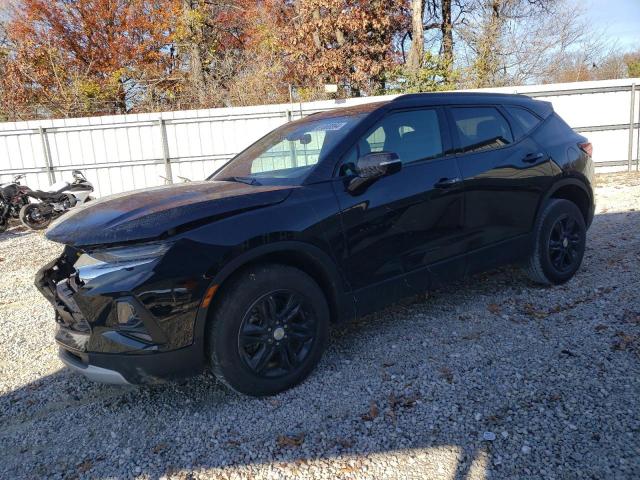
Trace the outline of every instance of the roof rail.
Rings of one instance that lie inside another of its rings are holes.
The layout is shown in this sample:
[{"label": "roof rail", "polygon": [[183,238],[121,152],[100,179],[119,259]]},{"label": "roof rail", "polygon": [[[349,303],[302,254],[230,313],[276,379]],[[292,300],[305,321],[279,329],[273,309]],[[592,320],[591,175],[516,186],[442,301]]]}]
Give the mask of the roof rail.
[{"label": "roof rail", "polygon": [[527,98],[527,96],[519,93],[507,93],[487,92],[465,91],[444,91],[440,92],[427,92],[403,94],[391,100],[392,102],[414,98],[418,98],[426,96],[447,97],[449,96],[454,97],[514,97]]}]

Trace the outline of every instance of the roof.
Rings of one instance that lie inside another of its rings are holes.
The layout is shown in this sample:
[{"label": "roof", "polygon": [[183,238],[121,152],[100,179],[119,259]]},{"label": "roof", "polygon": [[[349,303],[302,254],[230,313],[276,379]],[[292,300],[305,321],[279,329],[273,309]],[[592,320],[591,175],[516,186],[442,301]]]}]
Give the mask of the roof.
[{"label": "roof", "polygon": [[524,106],[532,110],[544,118],[553,110],[550,103],[533,99],[525,95],[481,92],[435,92],[431,93],[418,93],[401,95],[392,99],[332,109],[327,111],[317,112],[295,122],[303,122],[307,119],[320,119],[354,115],[367,114],[390,105],[397,107],[420,107],[444,105],[504,104],[511,104]]}]

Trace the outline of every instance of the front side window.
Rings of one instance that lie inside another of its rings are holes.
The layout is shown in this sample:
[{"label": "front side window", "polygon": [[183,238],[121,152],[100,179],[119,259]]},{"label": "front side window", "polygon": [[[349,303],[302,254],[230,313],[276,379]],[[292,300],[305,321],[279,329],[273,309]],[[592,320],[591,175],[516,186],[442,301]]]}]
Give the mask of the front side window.
[{"label": "front side window", "polygon": [[490,107],[462,107],[450,109],[455,127],[457,131],[459,140],[459,149],[463,152],[475,152],[489,150],[499,148],[513,143],[513,136],[509,124],[502,114],[496,108]]},{"label": "front side window", "polygon": [[317,163],[321,162],[336,144],[349,133],[356,124],[363,118],[364,114],[338,116],[314,119],[311,117],[303,121],[285,125],[273,131],[238,155],[211,177],[210,180],[237,181],[254,184],[277,185],[300,185]]},{"label": "front side window", "polygon": [[387,116],[377,124],[364,136],[347,156],[347,162],[352,162],[372,152],[392,152],[397,154],[403,163],[409,163],[421,160],[436,158],[443,154],[443,149],[438,115],[436,110],[430,109],[426,110],[415,110],[393,113]]}]

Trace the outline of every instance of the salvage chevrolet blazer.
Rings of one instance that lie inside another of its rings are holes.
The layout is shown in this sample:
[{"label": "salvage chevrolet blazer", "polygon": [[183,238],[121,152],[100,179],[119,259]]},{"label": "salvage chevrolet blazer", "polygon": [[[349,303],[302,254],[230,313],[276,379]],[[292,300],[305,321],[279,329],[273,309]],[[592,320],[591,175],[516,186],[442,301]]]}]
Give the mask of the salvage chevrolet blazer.
[{"label": "salvage chevrolet blazer", "polygon": [[39,271],[35,284],[54,306],[60,355],[65,364],[93,379],[113,383],[150,383],[192,375],[210,368],[220,380],[238,392],[259,396],[274,394],[301,382],[316,366],[327,343],[330,324],[366,314],[398,300],[460,277],[508,263],[521,263],[534,281],[547,285],[566,283],[579,269],[585,248],[586,233],[594,214],[592,145],[566,125],[549,103],[515,95],[467,93],[409,94],[392,100],[320,113],[279,127],[236,156],[205,181],[153,188],[108,197],[79,208],[50,227],[46,237],[65,246],[62,256]]}]

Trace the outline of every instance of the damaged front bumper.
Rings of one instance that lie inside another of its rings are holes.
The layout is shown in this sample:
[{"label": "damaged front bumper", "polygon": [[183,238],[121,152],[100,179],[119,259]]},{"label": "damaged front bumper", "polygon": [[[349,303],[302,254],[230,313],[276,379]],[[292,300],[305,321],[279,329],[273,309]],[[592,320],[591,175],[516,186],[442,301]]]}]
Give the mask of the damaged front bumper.
[{"label": "damaged front bumper", "polygon": [[79,355],[63,348],[60,348],[59,353],[60,360],[68,367],[72,370],[83,375],[90,380],[97,382],[119,385],[130,384],[119,372],[89,364],[88,360],[85,360]]},{"label": "damaged front bumper", "polygon": [[160,258],[156,261],[125,268],[106,270],[104,275],[83,279],[79,274],[78,260],[84,253],[72,247],[66,247],[61,257],[43,267],[36,275],[35,285],[54,307],[57,328],[55,338],[60,348],[60,358],[68,367],[94,381],[116,384],[156,383],[197,373],[203,369],[204,357],[201,342],[196,342],[194,336],[195,320],[202,292],[201,286],[187,275],[180,276],[173,271],[171,259]]}]

